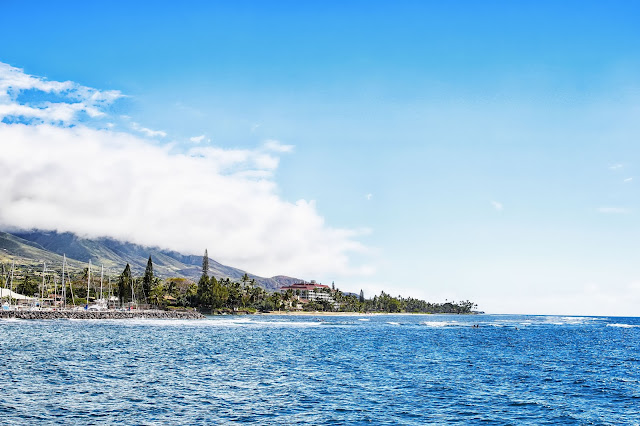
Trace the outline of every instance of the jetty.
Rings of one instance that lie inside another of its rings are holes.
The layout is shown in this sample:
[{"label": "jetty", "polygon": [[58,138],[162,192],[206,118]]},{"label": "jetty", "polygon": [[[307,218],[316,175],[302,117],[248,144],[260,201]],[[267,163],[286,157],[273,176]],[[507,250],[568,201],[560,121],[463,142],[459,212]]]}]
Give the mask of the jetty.
[{"label": "jetty", "polygon": [[17,319],[34,320],[76,319],[80,320],[84,319],[89,320],[112,319],[116,320],[125,319],[202,319],[206,317],[197,311],[174,311],[152,310],[108,310],[102,311],[80,310],[0,310],[0,319],[8,319],[13,318]]}]

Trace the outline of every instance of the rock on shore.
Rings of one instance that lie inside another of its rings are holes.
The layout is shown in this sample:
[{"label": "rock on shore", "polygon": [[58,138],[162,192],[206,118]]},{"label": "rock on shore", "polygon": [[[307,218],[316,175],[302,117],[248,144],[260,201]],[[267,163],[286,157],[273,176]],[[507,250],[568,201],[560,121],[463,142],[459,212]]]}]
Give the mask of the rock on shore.
[{"label": "rock on shore", "polygon": [[31,311],[6,311],[2,310],[0,313],[0,318],[6,319],[11,318],[38,320],[61,319],[203,319],[205,316],[195,311],[162,311],[158,310],[108,311],[65,310],[47,311],[39,311],[35,310]]}]

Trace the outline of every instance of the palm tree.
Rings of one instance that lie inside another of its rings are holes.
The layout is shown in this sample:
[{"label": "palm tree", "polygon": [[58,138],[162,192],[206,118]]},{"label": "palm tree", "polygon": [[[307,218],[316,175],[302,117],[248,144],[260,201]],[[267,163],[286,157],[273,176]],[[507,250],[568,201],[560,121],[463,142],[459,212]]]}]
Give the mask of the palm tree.
[{"label": "palm tree", "polygon": [[294,296],[292,288],[285,291],[287,292],[281,294],[282,300],[290,307],[292,306],[291,302],[294,300]]},{"label": "palm tree", "polygon": [[150,292],[150,301],[154,306],[160,307],[164,302],[165,289],[163,285],[158,280],[154,283],[156,284]]},{"label": "palm tree", "polygon": [[249,281],[249,278],[247,273],[244,273],[243,278],[242,276],[243,287],[244,289],[244,285],[245,287],[247,281]]},{"label": "palm tree", "polygon": [[277,310],[279,311],[281,306],[282,296],[280,293],[276,292],[274,293],[273,293],[271,297]]},{"label": "palm tree", "polygon": [[255,286],[251,290],[251,303],[256,304],[260,301],[264,299],[264,295],[265,291],[260,287]]}]

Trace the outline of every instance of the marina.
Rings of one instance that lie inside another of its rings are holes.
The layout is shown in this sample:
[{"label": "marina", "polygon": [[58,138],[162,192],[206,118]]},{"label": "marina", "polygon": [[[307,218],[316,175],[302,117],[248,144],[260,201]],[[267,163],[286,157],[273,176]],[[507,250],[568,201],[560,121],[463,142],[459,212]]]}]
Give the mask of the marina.
[{"label": "marina", "polygon": [[0,318],[5,319],[40,320],[73,319],[79,320],[84,319],[101,320],[114,319],[201,319],[206,317],[196,311],[174,311],[152,310],[106,310],[100,311],[96,310],[70,309],[63,309],[59,310],[4,310],[0,311]]}]

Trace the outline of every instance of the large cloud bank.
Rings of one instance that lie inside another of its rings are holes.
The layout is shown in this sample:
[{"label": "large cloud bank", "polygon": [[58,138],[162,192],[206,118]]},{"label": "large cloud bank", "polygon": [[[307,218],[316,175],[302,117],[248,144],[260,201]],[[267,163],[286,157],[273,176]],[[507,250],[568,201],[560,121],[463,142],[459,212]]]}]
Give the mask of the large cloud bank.
[{"label": "large cloud bank", "polygon": [[102,91],[81,86],[72,82],[55,82],[25,74],[22,70],[0,63],[0,227],[7,229],[38,229],[70,232],[89,237],[107,237],[197,254],[208,248],[210,255],[218,260],[265,276],[284,274],[306,277],[370,273],[369,266],[354,266],[349,258],[351,253],[367,251],[356,239],[360,231],[331,228],[317,212],[313,202],[302,200],[292,203],[280,199],[273,177],[281,156],[292,148],[272,140],[252,150],[232,150],[206,145],[188,146],[174,141],[162,143],[141,136],[167,138],[165,133],[136,132],[141,127],[133,121],[129,130],[111,124],[119,118],[110,116],[108,107],[122,96],[118,91]]}]

